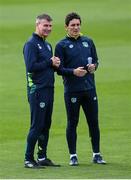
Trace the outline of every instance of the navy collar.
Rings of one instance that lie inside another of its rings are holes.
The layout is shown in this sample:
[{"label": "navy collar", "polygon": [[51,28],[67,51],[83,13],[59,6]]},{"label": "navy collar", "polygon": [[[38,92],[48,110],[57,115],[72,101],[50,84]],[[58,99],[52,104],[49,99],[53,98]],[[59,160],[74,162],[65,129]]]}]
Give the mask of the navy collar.
[{"label": "navy collar", "polygon": [[80,39],[81,37],[81,35],[76,38],[72,37],[67,34],[66,38],[72,40],[72,41],[76,41]]},{"label": "navy collar", "polygon": [[37,38],[39,40],[44,41],[45,39],[39,36],[39,35],[35,33],[31,34],[33,35],[33,37]]}]

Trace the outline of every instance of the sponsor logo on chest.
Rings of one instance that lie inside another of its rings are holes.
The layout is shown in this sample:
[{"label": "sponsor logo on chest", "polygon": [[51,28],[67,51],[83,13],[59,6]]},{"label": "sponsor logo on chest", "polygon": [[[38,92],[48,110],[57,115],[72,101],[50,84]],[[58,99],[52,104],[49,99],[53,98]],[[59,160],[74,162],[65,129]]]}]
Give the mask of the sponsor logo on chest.
[{"label": "sponsor logo on chest", "polygon": [[42,46],[39,44],[37,44],[38,48],[41,49],[42,49]]}]

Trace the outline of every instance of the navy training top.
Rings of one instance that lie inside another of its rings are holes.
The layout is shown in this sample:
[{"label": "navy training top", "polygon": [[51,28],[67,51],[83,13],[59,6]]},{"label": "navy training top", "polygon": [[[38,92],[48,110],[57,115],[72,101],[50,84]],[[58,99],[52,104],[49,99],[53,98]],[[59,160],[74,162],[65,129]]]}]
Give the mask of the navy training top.
[{"label": "navy training top", "polygon": [[42,38],[36,34],[34,33],[33,33],[31,38],[25,43],[23,50],[24,58],[26,67],[27,83],[27,87],[32,89],[32,90],[46,87],[47,88],[54,87],[54,70],[52,66],[52,60],[51,62],[52,52],[52,48],[50,44]]},{"label": "navy training top", "polygon": [[[65,38],[58,42],[55,48],[55,56],[57,56],[60,58],[61,62],[60,66],[57,73],[63,76],[64,88],[65,92],[75,92],[84,91],[95,88],[95,84],[94,73],[92,74],[88,73],[83,77],[78,77],[73,74],[73,70],[78,67],[82,67],[88,65],[86,64],[92,63],[96,65],[96,70],[98,66],[98,59],[96,50],[95,46],[93,42],[90,38],[84,36],[80,36],[76,39],[72,38],[73,37],[66,36]],[[89,62],[89,59],[92,59],[92,62]]]}]

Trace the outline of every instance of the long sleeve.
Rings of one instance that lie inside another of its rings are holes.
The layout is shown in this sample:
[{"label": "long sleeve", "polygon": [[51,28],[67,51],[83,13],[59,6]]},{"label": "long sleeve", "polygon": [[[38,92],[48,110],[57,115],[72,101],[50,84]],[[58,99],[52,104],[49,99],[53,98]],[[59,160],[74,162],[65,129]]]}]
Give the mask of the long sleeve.
[{"label": "long sleeve", "polygon": [[75,69],[71,68],[65,68],[64,63],[64,57],[65,59],[63,47],[59,44],[57,44],[55,48],[55,56],[59,57],[60,59],[60,63],[61,61],[59,68],[57,70],[58,75],[70,76],[73,75],[73,70]]},{"label": "long sleeve", "polygon": [[50,60],[44,60],[43,62],[39,62],[37,61],[38,57],[37,49],[36,48],[33,44],[29,43],[26,43],[23,50],[25,62],[27,71],[31,73],[31,72],[35,72],[43,70],[49,66],[53,65],[52,64],[52,61]]},{"label": "long sleeve", "polygon": [[98,58],[95,45],[93,41],[91,39],[91,45],[92,43],[91,48],[92,46],[91,51],[93,60],[93,64],[97,65],[96,66],[96,70],[97,69],[99,64],[98,59]]}]

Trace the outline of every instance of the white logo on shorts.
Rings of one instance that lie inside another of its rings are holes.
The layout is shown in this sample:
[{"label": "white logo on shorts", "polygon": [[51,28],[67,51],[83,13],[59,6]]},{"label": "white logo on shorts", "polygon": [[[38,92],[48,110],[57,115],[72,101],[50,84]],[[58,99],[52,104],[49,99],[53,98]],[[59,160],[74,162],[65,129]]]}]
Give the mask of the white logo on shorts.
[{"label": "white logo on shorts", "polygon": [[93,99],[94,101],[98,99],[97,98],[96,95]]},{"label": "white logo on shorts", "polygon": [[73,98],[75,97],[71,98],[71,102],[74,103],[76,103],[77,99],[78,98]]},{"label": "white logo on shorts", "polygon": [[45,103],[44,102],[40,102],[40,108],[44,108],[45,107]]}]

